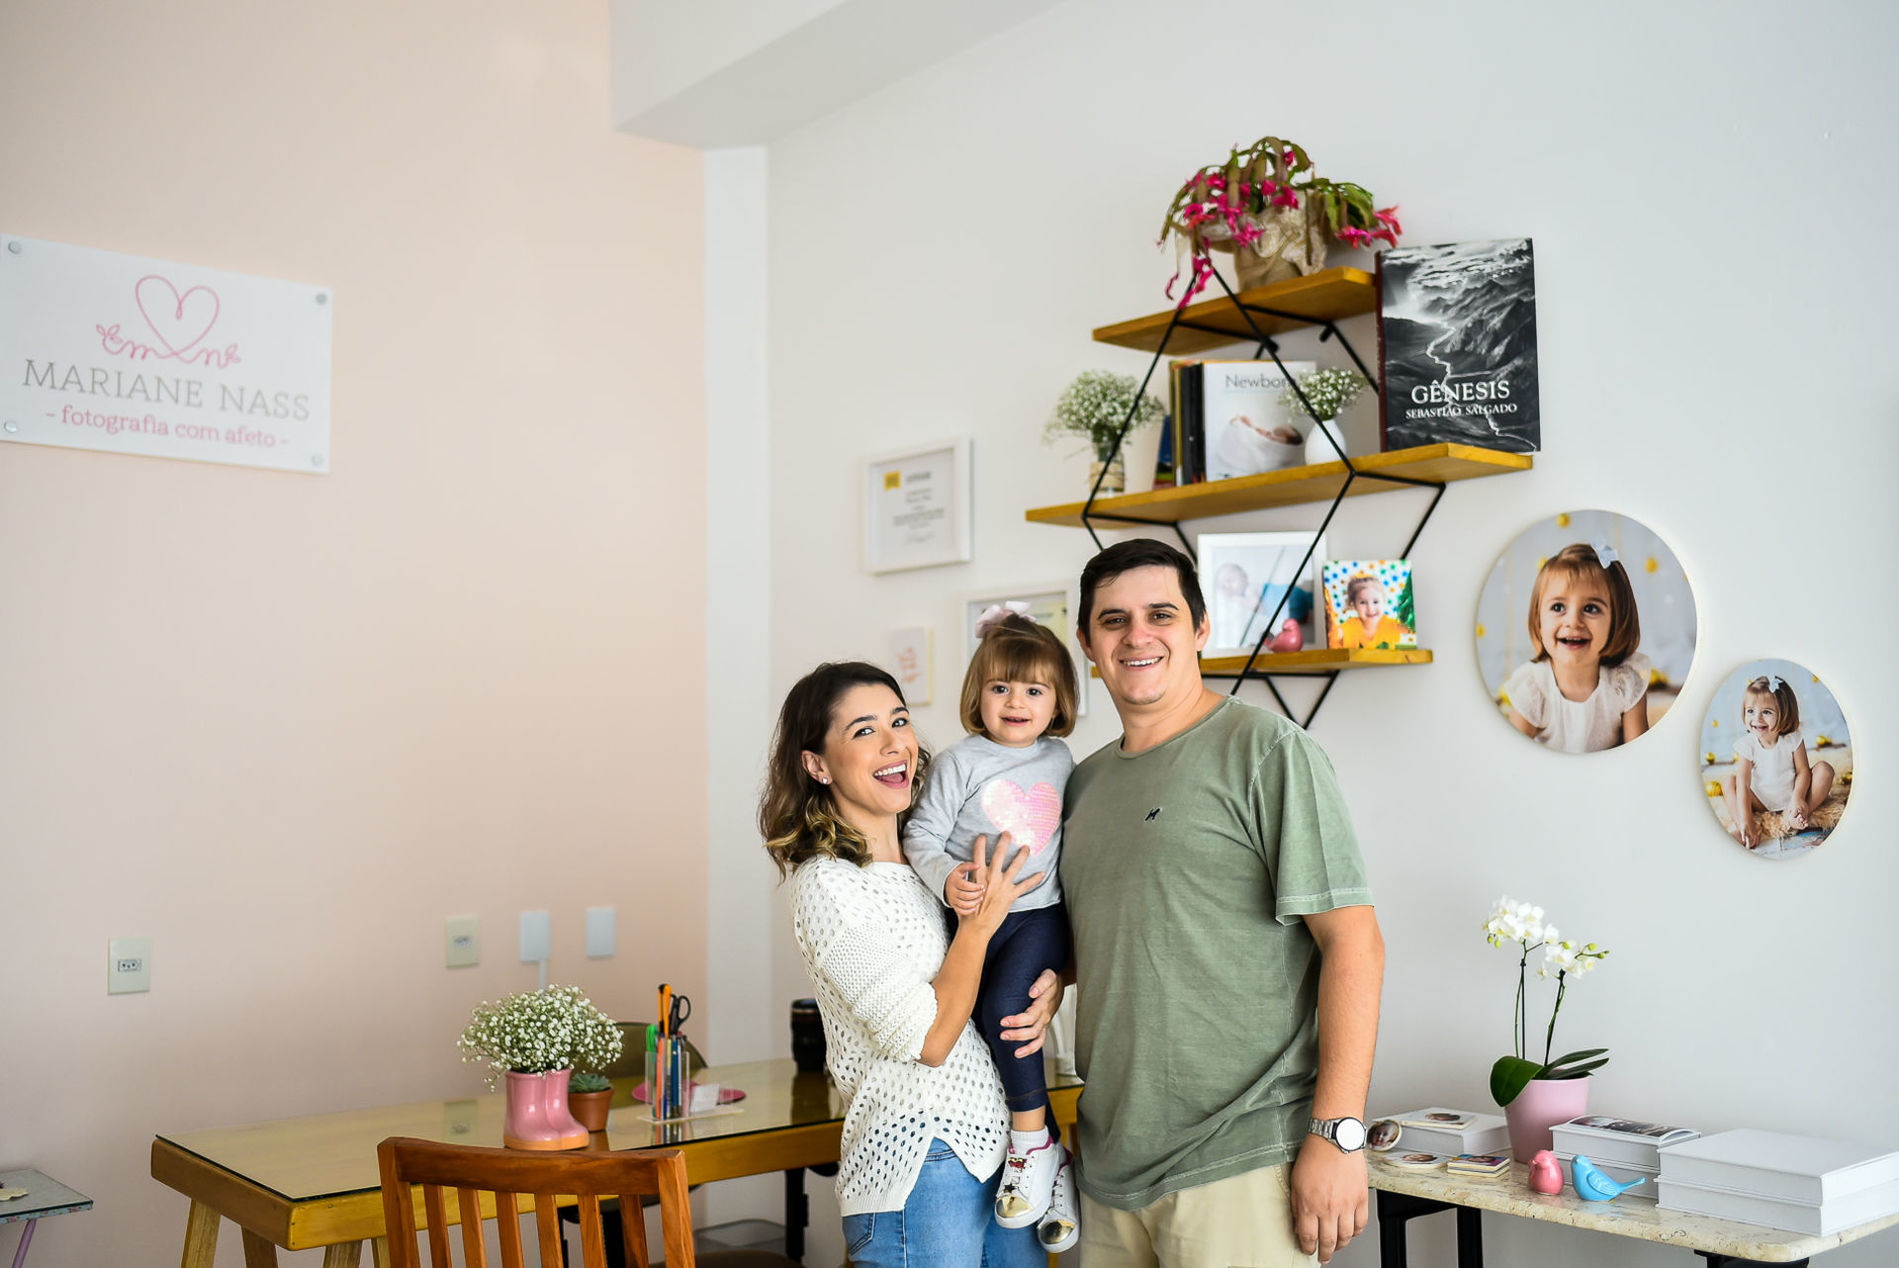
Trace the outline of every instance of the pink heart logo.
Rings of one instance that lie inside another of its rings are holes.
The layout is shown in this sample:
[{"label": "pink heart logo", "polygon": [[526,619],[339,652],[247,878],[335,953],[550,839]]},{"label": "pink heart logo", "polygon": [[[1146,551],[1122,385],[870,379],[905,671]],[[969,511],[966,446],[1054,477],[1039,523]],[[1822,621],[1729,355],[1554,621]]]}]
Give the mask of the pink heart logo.
[{"label": "pink heart logo", "polygon": [[1032,854],[1040,853],[1047,845],[1060,824],[1061,793],[1052,783],[1040,782],[1027,791],[1013,781],[1002,779],[990,782],[983,791],[982,809],[999,831],[1009,833],[1015,845],[1027,847]]},{"label": "pink heart logo", "polygon": [[171,281],[159,275],[146,275],[135,286],[135,300],[140,311],[154,335],[173,357],[179,357],[209,334],[221,311],[220,299],[209,287],[201,285],[192,286],[181,295]]}]

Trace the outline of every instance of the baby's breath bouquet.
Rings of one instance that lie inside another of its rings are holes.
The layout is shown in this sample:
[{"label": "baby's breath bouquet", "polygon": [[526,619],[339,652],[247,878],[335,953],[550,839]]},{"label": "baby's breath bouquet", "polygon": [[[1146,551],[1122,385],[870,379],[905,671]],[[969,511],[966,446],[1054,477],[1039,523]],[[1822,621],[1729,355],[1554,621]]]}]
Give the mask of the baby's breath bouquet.
[{"label": "baby's breath bouquet", "polygon": [[1317,419],[1327,421],[1337,418],[1369,384],[1365,376],[1356,370],[1337,367],[1325,367],[1311,372],[1296,380]]},{"label": "baby's breath bouquet", "polygon": [[[1087,439],[1098,461],[1110,462],[1123,422],[1129,422],[1128,435],[1158,422],[1164,413],[1161,403],[1151,395],[1139,394],[1139,381],[1132,376],[1093,370],[1081,373],[1062,393],[1044,429],[1044,441],[1053,443],[1070,434]],[[1130,407],[1135,412],[1129,423]]]},{"label": "baby's breath bouquet", "polygon": [[[1608,1062],[1607,1048],[1580,1050],[1551,1059],[1553,1032],[1570,976],[1580,977],[1594,969],[1609,952],[1594,943],[1580,944],[1560,937],[1557,927],[1545,922],[1544,908],[1500,897],[1485,926],[1486,941],[1495,948],[1520,947],[1519,972],[1513,1019],[1514,1054],[1499,1058],[1493,1067],[1490,1082],[1493,1098],[1499,1106],[1508,1106],[1532,1079],[1580,1079]],[[1556,978],[1557,992],[1546,1032],[1545,1052],[1541,1063],[1528,1058],[1527,965],[1529,955],[1540,948],[1545,954],[1537,975],[1540,979]]]},{"label": "baby's breath bouquet", "polygon": [[577,986],[549,986],[536,991],[508,995],[495,1005],[485,1001],[476,1007],[457,1044],[465,1062],[478,1061],[489,1065],[488,1084],[493,1089],[504,1072],[539,1073],[566,1068],[599,1070],[620,1056],[622,1034],[614,1021],[592,1004]]}]

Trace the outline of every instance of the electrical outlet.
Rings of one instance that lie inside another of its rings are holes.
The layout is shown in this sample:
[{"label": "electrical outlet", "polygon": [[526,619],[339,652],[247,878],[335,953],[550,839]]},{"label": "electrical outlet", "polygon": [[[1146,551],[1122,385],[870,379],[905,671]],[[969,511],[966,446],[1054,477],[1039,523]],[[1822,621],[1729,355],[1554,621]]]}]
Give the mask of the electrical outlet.
[{"label": "electrical outlet", "polygon": [[591,907],[586,910],[586,953],[589,958],[610,958],[616,953],[616,912],[613,906]]},{"label": "electrical outlet", "polygon": [[478,919],[473,915],[448,918],[445,923],[446,967],[450,968],[474,966],[479,964],[480,949]]},{"label": "electrical outlet", "polygon": [[544,962],[551,958],[551,916],[547,910],[521,911],[519,921],[520,963],[537,963]]},{"label": "electrical outlet", "polygon": [[109,939],[108,950],[108,994],[142,993],[150,991],[151,942],[150,938]]}]

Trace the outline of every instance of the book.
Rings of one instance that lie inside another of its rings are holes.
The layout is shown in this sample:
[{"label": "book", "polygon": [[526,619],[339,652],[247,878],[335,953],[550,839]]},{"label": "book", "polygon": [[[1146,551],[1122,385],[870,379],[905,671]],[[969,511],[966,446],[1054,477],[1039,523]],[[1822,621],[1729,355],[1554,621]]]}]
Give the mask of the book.
[{"label": "book", "polygon": [[1322,604],[1325,616],[1326,644],[1329,648],[1368,649],[1401,649],[1418,647],[1411,566],[1407,560],[1338,560],[1325,563],[1321,572]]},{"label": "book", "polygon": [[[1608,1178],[1622,1184],[1632,1183],[1639,1178],[1648,1182],[1624,1192],[1621,1197],[1652,1202],[1656,1200],[1658,1172],[1653,1167],[1643,1167],[1604,1161],[1593,1154],[1585,1152],[1585,1156]],[[1563,1170],[1566,1180],[1573,1186],[1572,1168],[1575,1154],[1558,1149],[1553,1150]]]},{"label": "book", "polygon": [[1827,1203],[1870,1189],[1899,1182],[1899,1151],[1881,1151],[1842,1141],[1782,1134],[1752,1128],[1713,1134],[1670,1146],[1660,1151],[1662,1180],[1721,1189],[1811,1205]]},{"label": "book", "polygon": [[1552,1149],[1559,1154],[1581,1153],[1600,1163],[1605,1161],[1640,1167],[1653,1174],[1658,1167],[1659,1150],[1663,1147],[1696,1138],[1700,1133],[1692,1129],[1667,1126],[1605,1115],[1584,1115],[1552,1127]]},{"label": "book", "polygon": [[1200,425],[1200,364],[1194,361],[1175,361],[1170,364],[1170,391],[1176,488],[1200,482],[1205,479],[1201,462]]},{"label": "book", "polygon": [[1207,361],[1200,364],[1201,391],[1197,433],[1203,440],[1203,476],[1210,481],[1234,478],[1304,464],[1304,434],[1291,425],[1287,405],[1303,414],[1294,398],[1289,400],[1287,373],[1296,376],[1313,371],[1317,363],[1303,361],[1285,362],[1285,373],[1271,361],[1246,360],[1242,361]]},{"label": "book", "polygon": [[1377,270],[1380,301],[1378,325],[1384,383],[1382,430],[1387,451],[1448,441],[1523,454],[1541,449],[1533,248],[1529,238],[1494,241],[1390,249],[1379,254]]},{"label": "book", "polygon": [[1464,1154],[1451,1158],[1446,1164],[1447,1172],[1462,1174],[1495,1175],[1503,1173],[1509,1169],[1512,1160],[1507,1156],[1495,1154]]},{"label": "book", "polygon": [[1698,1185],[1665,1177],[1657,1182],[1659,1208],[1709,1216],[1815,1236],[1828,1236],[1899,1212],[1899,1178],[1816,1203],[1810,1203],[1715,1187]]},{"label": "book", "polygon": [[1400,1169],[1422,1171],[1444,1167],[1450,1160],[1449,1156],[1427,1152],[1417,1152],[1397,1153],[1386,1154],[1386,1160],[1393,1166]]},{"label": "book", "polygon": [[1174,432],[1173,417],[1169,414],[1163,418],[1158,445],[1154,478],[1152,488],[1159,489],[1175,487],[1175,472],[1173,436]]},{"label": "book", "polygon": [[1423,1151],[1454,1156],[1466,1153],[1492,1154],[1509,1152],[1508,1124],[1503,1116],[1469,1112],[1469,1124],[1460,1129],[1448,1129],[1440,1126],[1420,1127],[1413,1124],[1432,1113],[1468,1113],[1439,1107],[1390,1116],[1401,1125],[1397,1148],[1406,1152]]}]

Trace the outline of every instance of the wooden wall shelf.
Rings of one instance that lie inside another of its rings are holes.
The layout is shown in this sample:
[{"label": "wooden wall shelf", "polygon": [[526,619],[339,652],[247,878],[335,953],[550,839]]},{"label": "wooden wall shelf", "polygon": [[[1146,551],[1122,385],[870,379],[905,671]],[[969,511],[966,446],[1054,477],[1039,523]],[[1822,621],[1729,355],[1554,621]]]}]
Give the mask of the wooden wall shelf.
[{"label": "wooden wall shelf", "polygon": [[[1225,480],[1096,499],[1090,513],[1100,527],[1113,528],[1116,515],[1147,521],[1169,523],[1282,506],[1332,501],[1346,484],[1347,468],[1343,462],[1335,461]],[[1456,481],[1531,469],[1532,456],[1445,443],[1352,458],[1360,474],[1348,491],[1351,497],[1409,487],[1366,478],[1381,473],[1422,481]],[[1086,501],[1027,510],[1024,517],[1031,522],[1082,528]]]},{"label": "wooden wall shelf", "polygon": [[[1342,670],[1431,663],[1434,658],[1430,649],[1389,649],[1357,650],[1316,648],[1287,653],[1262,652],[1254,661],[1251,675],[1309,674],[1316,675],[1332,673]],[[1246,664],[1247,656],[1202,657],[1200,664],[1203,678],[1236,678]],[[1099,678],[1099,671],[1091,666],[1090,677]]]},{"label": "wooden wall shelf", "polygon": [[[1236,296],[1241,304],[1295,315],[1289,318],[1254,312],[1251,318],[1261,332],[1271,336],[1311,324],[1376,312],[1378,303],[1376,278],[1362,270],[1341,267],[1242,291]],[[1255,336],[1248,320],[1224,294],[1188,306],[1166,347],[1169,356],[1182,356],[1238,342],[1254,342]],[[1158,351],[1174,314],[1172,309],[1098,328],[1092,333],[1095,341],[1150,352]]]}]

